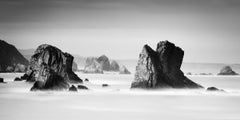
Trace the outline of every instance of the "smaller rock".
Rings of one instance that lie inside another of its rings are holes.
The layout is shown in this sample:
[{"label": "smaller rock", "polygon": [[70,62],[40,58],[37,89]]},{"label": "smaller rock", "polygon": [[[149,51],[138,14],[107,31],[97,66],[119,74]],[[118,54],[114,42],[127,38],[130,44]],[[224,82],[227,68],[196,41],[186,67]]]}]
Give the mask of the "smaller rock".
[{"label": "smaller rock", "polygon": [[120,69],[119,74],[131,74],[131,72],[124,66],[123,65]]},{"label": "smaller rock", "polygon": [[110,85],[106,84],[102,84],[102,87],[108,87]]},{"label": "smaller rock", "polygon": [[78,85],[78,87],[76,88],[81,89],[88,90],[88,88],[86,86],[82,85]]},{"label": "smaller rock", "polygon": [[77,92],[77,88],[73,85],[69,88],[69,91]]},{"label": "smaller rock", "polygon": [[239,74],[235,72],[235,70],[234,72],[230,66],[226,66],[224,67],[223,67],[218,75],[237,75]]},{"label": "smaller rock", "polygon": [[4,83],[4,79],[2,78],[0,78],[0,83]]},{"label": "smaller rock", "polygon": [[17,77],[13,80],[16,81],[21,81],[23,80],[18,77]]},{"label": "smaller rock", "polygon": [[88,80],[87,78],[83,81],[88,82],[89,82],[89,78]]},{"label": "smaller rock", "polygon": [[190,72],[186,73],[186,75],[193,75],[191,74],[193,73]]},{"label": "smaller rock", "polygon": [[217,87],[209,87],[208,86],[207,91],[224,91],[224,90],[216,88]]}]

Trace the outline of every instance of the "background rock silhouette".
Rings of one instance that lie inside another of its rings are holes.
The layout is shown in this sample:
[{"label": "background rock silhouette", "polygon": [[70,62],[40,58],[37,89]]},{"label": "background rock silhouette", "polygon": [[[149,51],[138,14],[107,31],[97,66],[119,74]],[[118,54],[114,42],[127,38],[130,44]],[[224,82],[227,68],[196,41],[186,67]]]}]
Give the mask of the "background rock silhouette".
[{"label": "background rock silhouette", "polygon": [[26,68],[26,67],[29,63],[27,59],[25,59],[23,55],[16,49],[16,47],[2,40],[0,40],[0,59],[1,57],[0,62],[0,72],[25,72]]},{"label": "background rock silhouette", "polygon": [[43,90],[48,89],[55,90],[66,89],[69,87],[68,83],[81,83],[82,81],[72,70],[73,58],[74,60],[73,56],[67,53],[64,53],[59,49],[53,46],[45,44],[43,44],[38,47],[31,58],[30,63],[28,70],[24,76],[21,77],[27,79],[27,81],[37,81],[31,90],[39,90],[37,89]]},{"label": "background rock silhouette", "polygon": [[218,75],[237,75],[239,74],[235,72],[235,70],[234,72],[230,66],[226,66],[224,67],[223,67]]},{"label": "background rock silhouette", "polygon": [[175,46],[174,44],[167,41],[162,41],[157,44],[157,48],[155,52],[150,46],[146,45],[144,46],[139,56],[138,64],[136,68],[136,72],[134,81],[132,83],[131,88],[202,88],[202,86],[195,83],[186,77],[184,75],[182,71],[180,70],[181,66],[183,60],[184,52],[181,48]]},{"label": "background rock silhouette", "polygon": [[85,73],[103,73],[103,71],[102,67],[100,63],[98,63],[97,58],[91,57],[90,57],[86,59],[86,64],[84,70]]},{"label": "background rock silhouette", "polygon": [[119,74],[131,74],[131,72],[124,66],[123,65],[120,69]]}]

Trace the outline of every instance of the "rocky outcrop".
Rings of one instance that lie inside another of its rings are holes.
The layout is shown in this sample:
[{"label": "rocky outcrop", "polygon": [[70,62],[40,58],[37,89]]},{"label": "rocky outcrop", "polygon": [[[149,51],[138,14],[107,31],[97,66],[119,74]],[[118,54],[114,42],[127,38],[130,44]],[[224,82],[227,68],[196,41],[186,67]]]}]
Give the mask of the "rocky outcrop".
[{"label": "rocky outcrop", "polygon": [[135,78],[133,82],[132,83],[131,88],[144,88],[148,89],[161,88],[202,88],[202,86],[192,81],[186,77],[180,69],[182,64],[184,53],[184,51],[180,48],[175,46],[174,44],[167,41],[162,41],[158,43],[156,51],[155,51],[150,47],[147,45],[144,46],[141,53],[140,52],[138,63],[136,69]]},{"label": "rocky outcrop", "polygon": [[123,65],[120,69],[119,74],[131,74],[131,72],[124,66]]},{"label": "rocky outcrop", "polygon": [[4,79],[2,78],[0,78],[0,83],[4,83]]},{"label": "rocky outcrop", "polygon": [[210,91],[219,91],[224,92],[224,90],[216,88],[217,87],[209,87],[205,90]]},{"label": "rocky outcrop", "polygon": [[78,85],[77,88],[80,89],[84,90],[88,90],[88,88],[86,86],[82,85]]},{"label": "rocky outcrop", "polygon": [[69,84],[67,83],[81,83],[82,81],[72,70],[73,58],[74,60],[73,56],[67,53],[64,53],[59,49],[53,46],[45,44],[43,44],[38,47],[34,53],[35,54],[31,57],[30,64],[27,71],[24,76],[20,77],[23,79],[27,79],[27,81],[36,81],[34,85],[31,90],[60,90],[69,88]]},{"label": "rocky outcrop", "polygon": [[98,63],[97,58],[91,57],[86,59],[86,64],[84,69],[84,73],[103,73],[103,71],[102,67],[100,63]]},{"label": "rocky outcrop", "polygon": [[0,40],[0,59],[1,57],[0,62],[0,72],[25,72],[26,69],[25,69],[28,64],[29,64],[28,60],[26,60],[22,54],[16,49],[16,47],[2,40]]},{"label": "rocky outcrop", "polygon": [[230,66],[226,66],[222,68],[220,72],[220,73],[217,74],[219,75],[237,75],[239,74],[232,70],[232,68]]},{"label": "rocky outcrop", "polygon": [[106,55],[104,55],[100,56],[97,60],[98,62],[101,66],[104,71],[110,71],[111,70],[111,66],[108,58]]},{"label": "rocky outcrop", "polygon": [[112,62],[111,60],[110,69],[112,71],[119,71],[120,70],[119,63],[118,65],[117,61],[113,60]]},{"label": "rocky outcrop", "polygon": [[[123,70],[124,70],[123,68],[122,71],[121,71],[119,66],[120,66],[117,61],[113,60],[112,59],[111,64],[109,58],[105,55],[103,55],[97,58],[93,57],[91,57],[87,58],[85,64],[84,73],[103,73],[103,71],[109,71],[118,72],[122,72],[120,74],[124,72]],[[125,68],[127,70],[126,66]]]}]

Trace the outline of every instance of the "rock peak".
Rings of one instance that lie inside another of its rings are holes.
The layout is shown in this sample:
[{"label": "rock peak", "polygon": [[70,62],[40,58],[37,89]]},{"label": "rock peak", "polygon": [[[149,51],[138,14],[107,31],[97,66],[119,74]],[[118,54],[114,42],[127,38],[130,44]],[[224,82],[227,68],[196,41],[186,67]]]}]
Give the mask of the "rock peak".
[{"label": "rock peak", "polygon": [[138,64],[136,68],[135,80],[133,82],[131,88],[199,88],[203,87],[195,83],[186,77],[184,75],[182,71],[180,70],[184,54],[184,52],[181,48],[177,47],[172,43],[168,41],[161,41],[157,44],[157,48],[155,52],[151,47],[147,46],[149,45],[144,45],[143,49],[139,56]]}]

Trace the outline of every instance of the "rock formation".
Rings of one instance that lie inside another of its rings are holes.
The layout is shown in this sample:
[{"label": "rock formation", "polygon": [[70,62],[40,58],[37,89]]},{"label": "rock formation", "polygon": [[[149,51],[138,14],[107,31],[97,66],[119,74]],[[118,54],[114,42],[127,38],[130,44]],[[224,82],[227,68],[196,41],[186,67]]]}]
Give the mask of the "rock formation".
[{"label": "rock formation", "polygon": [[[84,73],[103,73],[103,71],[108,71],[119,72],[120,70],[120,68],[118,62],[114,60],[111,61],[111,64],[109,58],[105,55],[103,55],[97,58],[93,57],[91,57],[87,58],[85,63]],[[128,71],[126,67],[124,68]],[[123,70],[122,72],[124,72]]]},{"label": "rock formation", "polygon": [[38,47],[34,53],[35,54],[31,57],[30,64],[27,71],[24,76],[20,77],[23,78],[24,80],[24,77],[28,81],[36,81],[34,85],[31,90],[44,90],[48,89],[53,90],[60,90],[69,88],[69,84],[67,83],[81,83],[82,81],[72,70],[73,56],[67,53],[64,53],[59,49],[53,46],[45,44],[43,44]]},{"label": "rock formation", "polygon": [[119,71],[119,67],[120,68],[118,63],[116,62],[118,61],[113,60],[110,65],[110,70],[113,71]]},{"label": "rock formation", "polygon": [[85,73],[103,73],[103,70],[101,64],[99,63],[98,62],[96,58],[91,57],[86,59],[86,64],[84,70]]},{"label": "rock formation", "polygon": [[0,59],[1,57],[0,62],[0,72],[25,72],[25,65],[26,67],[29,63],[28,60],[26,60],[22,54],[16,49],[16,47],[2,40],[0,40]]},{"label": "rock formation", "polygon": [[111,69],[110,63],[108,57],[105,55],[100,56],[97,60],[98,62],[101,66],[104,71],[110,71]]},{"label": "rock formation", "polygon": [[226,66],[224,67],[223,67],[218,75],[237,75],[239,74],[235,72],[235,70],[234,72],[230,66]]},{"label": "rock formation", "polygon": [[124,66],[123,65],[120,69],[119,74],[131,74],[131,72]]},{"label": "rock formation", "polygon": [[133,82],[132,83],[131,88],[147,88],[145,89],[154,88],[202,88],[202,86],[196,83],[195,83],[186,77],[180,69],[182,64],[184,53],[184,52],[181,48],[177,47],[172,43],[167,41],[162,41],[157,44],[157,48],[155,52],[150,46],[146,45],[145,44],[139,56],[138,64],[136,68],[135,78]]}]

